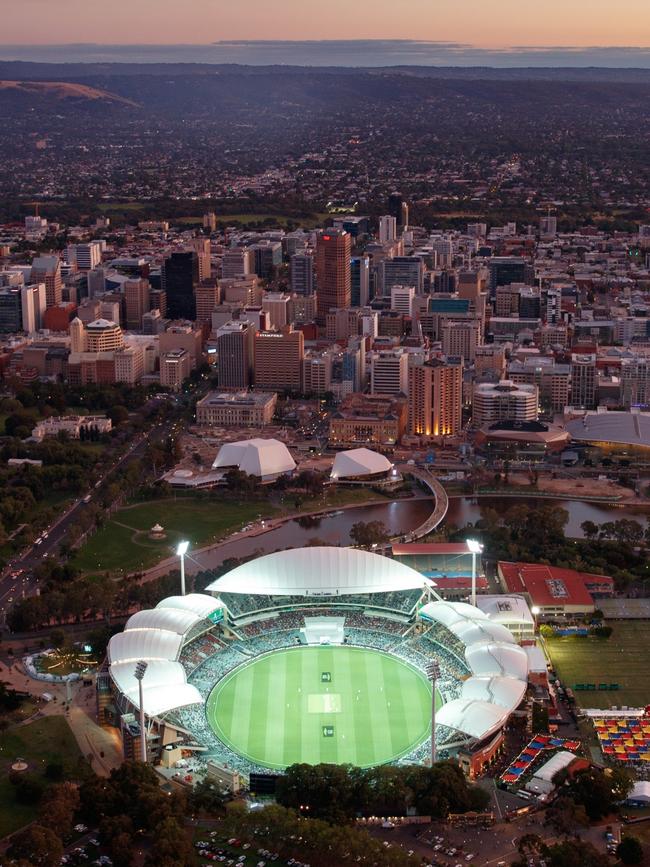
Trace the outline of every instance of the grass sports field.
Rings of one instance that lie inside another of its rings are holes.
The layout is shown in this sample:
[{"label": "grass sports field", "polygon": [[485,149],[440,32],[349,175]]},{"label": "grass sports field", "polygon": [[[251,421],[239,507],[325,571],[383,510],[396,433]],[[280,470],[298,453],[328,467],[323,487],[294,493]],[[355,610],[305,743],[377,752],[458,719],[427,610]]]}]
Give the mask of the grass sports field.
[{"label": "grass sports field", "polygon": [[626,705],[630,707],[643,707],[650,703],[650,668],[648,664],[648,653],[650,649],[650,624],[646,621],[609,621],[614,631],[609,639],[567,637],[548,639],[547,645],[554,667],[564,685],[574,689],[576,683],[586,683],[615,682],[620,684],[619,691],[575,691],[576,700],[582,707],[607,708],[616,705]]},{"label": "grass sports field", "polygon": [[294,763],[350,763],[363,767],[386,763],[406,753],[428,736],[431,716],[431,687],[424,676],[405,662],[381,652],[344,646],[299,647],[266,655],[237,669],[217,684],[207,701],[208,721],[218,737],[237,753],[265,767],[282,769]]}]

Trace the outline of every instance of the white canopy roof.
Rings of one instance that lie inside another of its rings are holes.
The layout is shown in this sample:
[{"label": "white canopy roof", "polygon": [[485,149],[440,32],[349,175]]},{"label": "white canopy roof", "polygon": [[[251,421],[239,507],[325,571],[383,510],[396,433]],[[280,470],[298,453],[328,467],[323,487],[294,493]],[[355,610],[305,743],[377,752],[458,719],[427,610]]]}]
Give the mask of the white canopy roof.
[{"label": "white canopy roof", "polygon": [[285,444],[275,439],[254,438],[254,439],[225,444],[221,447],[213,464],[213,469],[237,467],[242,471],[248,474],[263,478],[273,477],[294,470],[296,466],[295,462]]},{"label": "white canopy roof", "polygon": [[507,628],[500,624],[482,620],[468,620],[464,621],[458,621],[447,627],[453,634],[467,646],[478,643],[490,643],[497,642],[514,643],[514,639],[511,632]]},{"label": "white canopy roof", "polygon": [[506,721],[510,713],[509,709],[485,701],[477,700],[455,699],[445,704],[436,714],[436,722],[479,740],[498,730]]},{"label": "white canopy roof", "polygon": [[420,609],[420,614],[442,624],[448,628],[451,624],[465,622],[468,620],[488,620],[487,615],[477,608],[466,603],[459,602],[435,601],[427,604]]},{"label": "white canopy roof", "polygon": [[[196,687],[188,683],[176,684],[172,687],[165,685],[144,687],[143,697],[144,701],[144,710],[147,716],[155,717],[184,706],[195,704],[203,704],[203,698]],[[137,690],[128,694],[128,698],[135,707],[139,709],[139,694]],[[146,684],[146,675],[142,684]]]},{"label": "white canopy roof", "polygon": [[[169,660],[151,660],[148,664],[143,681],[143,686],[147,689],[153,686],[166,686],[173,689],[176,685],[186,683],[186,674],[181,662]],[[138,682],[135,676],[135,663],[130,662],[111,664],[110,673],[111,677],[121,692],[126,694],[130,694],[138,691]]]},{"label": "white canopy roof", "polygon": [[525,694],[527,686],[523,681],[511,677],[495,676],[493,677],[471,677],[464,681],[461,688],[461,695],[462,699],[484,701],[499,705],[513,711],[521,702]]},{"label": "white canopy roof", "polygon": [[385,456],[366,448],[359,448],[341,452],[336,455],[331,472],[331,477],[333,479],[375,474],[388,472],[392,469],[393,465]]},{"label": "white canopy roof", "polygon": [[142,610],[129,617],[124,630],[130,630],[136,628],[152,628],[169,630],[183,636],[195,625],[203,619],[190,611],[186,611],[170,608],[158,608],[149,610]]},{"label": "white canopy roof", "polygon": [[516,594],[500,595],[485,595],[479,594],[477,598],[477,605],[493,622],[516,625],[533,626],[534,618],[524,597]]},{"label": "white canopy roof", "polygon": [[108,645],[108,658],[110,663],[158,660],[175,660],[178,656],[182,643],[182,637],[177,633],[160,629],[130,629],[112,636]]},{"label": "white canopy roof", "polygon": [[215,611],[224,607],[220,601],[209,595],[200,593],[191,593],[184,596],[174,596],[168,597],[162,600],[157,604],[156,609],[176,609],[193,613],[202,619],[206,618]]},{"label": "white canopy roof", "polygon": [[528,675],[528,657],[523,648],[515,644],[495,643],[493,644],[477,644],[466,648],[465,655],[467,663],[474,674],[481,676],[510,676],[526,682]]},{"label": "white canopy roof", "polygon": [[419,588],[432,583],[413,569],[389,558],[358,549],[330,547],[310,547],[276,552],[248,562],[237,567],[205,588],[212,593],[268,594],[273,595],[345,595],[407,590]]},{"label": "white canopy roof", "polygon": [[576,759],[576,755],[569,751],[561,750],[556,753],[535,772],[534,777],[550,783],[557,772],[568,766]]}]

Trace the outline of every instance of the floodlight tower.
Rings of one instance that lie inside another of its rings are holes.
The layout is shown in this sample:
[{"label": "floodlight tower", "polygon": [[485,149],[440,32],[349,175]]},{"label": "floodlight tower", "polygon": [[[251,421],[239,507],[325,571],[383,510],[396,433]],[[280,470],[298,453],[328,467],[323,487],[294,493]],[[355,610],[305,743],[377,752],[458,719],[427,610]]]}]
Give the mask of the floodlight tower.
[{"label": "floodlight tower", "polygon": [[483,550],[483,545],[478,541],[474,539],[467,539],[466,542],[468,550],[472,553],[472,569],[471,600],[471,604],[476,608],[476,591],[477,569],[477,557]]},{"label": "floodlight tower", "polygon": [[431,661],[426,668],[426,673],[432,685],[432,704],[431,727],[431,765],[433,766],[437,760],[437,754],[435,737],[436,733],[436,690],[437,682],[440,677],[440,667],[438,661]]},{"label": "floodlight tower", "polygon": [[176,552],[180,559],[181,588],[181,595],[186,595],[185,580],[185,568],[184,559],[189,547],[189,541],[180,541]]},{"label": "floodlight tower", "polygon": [[148,666],[147,661],[139,661],[136,665],[135,672],[135,676],[138,681],[139,687],[139,719],[140,731],[141,761],[147,763],[147,749],[143,691],[143,679]]}]

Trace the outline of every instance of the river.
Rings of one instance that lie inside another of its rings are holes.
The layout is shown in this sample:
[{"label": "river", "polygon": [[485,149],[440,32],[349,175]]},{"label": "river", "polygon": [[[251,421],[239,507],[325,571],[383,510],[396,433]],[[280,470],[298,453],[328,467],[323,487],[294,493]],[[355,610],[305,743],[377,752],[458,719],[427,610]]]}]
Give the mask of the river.
[{"label": "river", "polygon": [[[399,535],[419,526],[432,511],[434,504],[431,499],[426,499],[402,500],[338,511],[326,517],[294,519],[259,536],[237,539],[189,558],[188,571],[195,571],[197,567],[211,569],[218,567],[225,559],[246,557],[256,554],[264,554],[292,547],[302,547],[318,539],[328,545],[343,546],[351,544],[349,532],[356,521],[382,521],[392,535]],[[583,536],[580,524],[588,519],[597,523],[624,518],[633,518],[645,525],[650,515],[650,507],[619,506],[611,504],[523,496],[506,498],[490,497],[475,498],[467,497],[450,497],[449,510],[443,523],[463,527],[480,519],[481,508],[491,507],[501,512],[513,505],[524,502],[529,505],[551,504],[566,509],[570,516],[566,529],[567,536],[579,538]]]}]

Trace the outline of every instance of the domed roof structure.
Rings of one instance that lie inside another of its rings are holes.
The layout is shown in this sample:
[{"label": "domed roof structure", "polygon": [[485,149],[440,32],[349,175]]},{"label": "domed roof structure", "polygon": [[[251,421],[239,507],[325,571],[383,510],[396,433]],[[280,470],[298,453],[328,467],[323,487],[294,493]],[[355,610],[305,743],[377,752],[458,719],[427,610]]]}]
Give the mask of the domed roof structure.
[{"label": "domed roof structure", "polygon": [[283,474],[291,472],[296,468],[296,464],[285,444],[276,439],[253,438],[253,439],[224,444],[220,449],[212,465],[213,469],[226,469],[236,468],[250,475],[266,480],[272,480]]},{"label": "domed roof structure", "polygon": [[331,479],[339,479],[362,476],[367,476],[390,472],[393,467],[392,463],[383,455],[366,448],[359,448],[341,452],[336,455],[331,472]]}]

